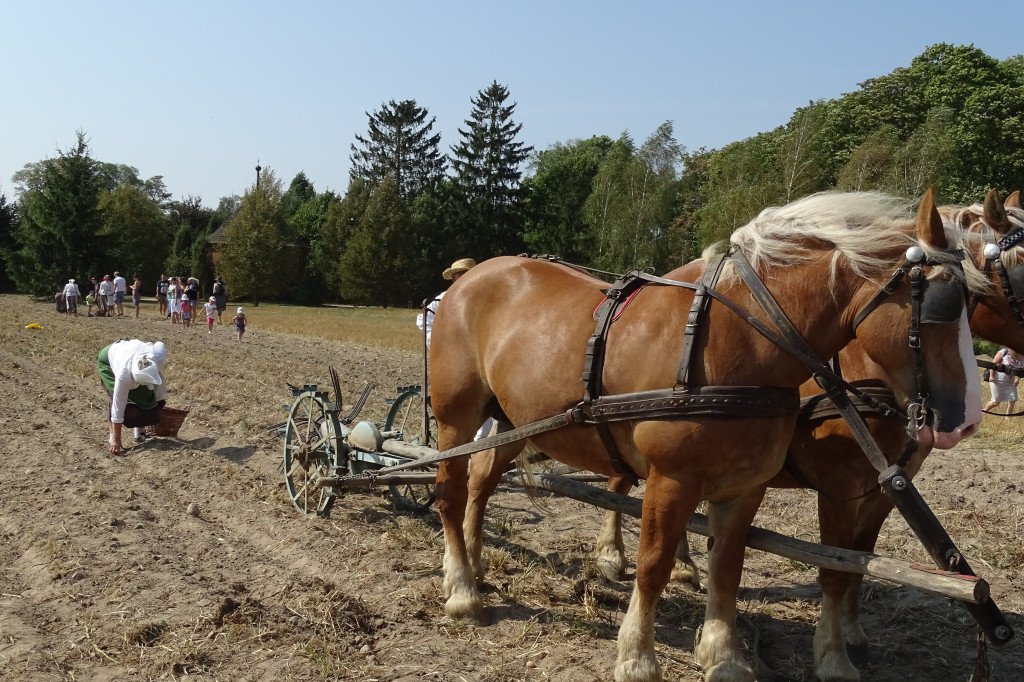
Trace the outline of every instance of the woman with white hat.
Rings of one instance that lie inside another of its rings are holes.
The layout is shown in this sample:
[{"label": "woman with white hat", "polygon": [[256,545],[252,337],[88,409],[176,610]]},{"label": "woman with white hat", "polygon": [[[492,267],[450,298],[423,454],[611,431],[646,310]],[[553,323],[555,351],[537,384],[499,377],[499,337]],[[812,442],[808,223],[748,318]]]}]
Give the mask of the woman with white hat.
[{"label": "woman with white hat", "polygon": [[96,358],[101,381],[111,399],[108,414],[110,428],[109,442],[111,455],[121,454],[122,449],[122,426],[134,427],[135,442],[143,442],[145,438],[143,427],[157,424],[160,420],[160,411],[165,402],[166,384],[162,371],[166,361],[166,348],[164,343],[159,341],[151,343],[135,339],[118,341],[102,349]]}]

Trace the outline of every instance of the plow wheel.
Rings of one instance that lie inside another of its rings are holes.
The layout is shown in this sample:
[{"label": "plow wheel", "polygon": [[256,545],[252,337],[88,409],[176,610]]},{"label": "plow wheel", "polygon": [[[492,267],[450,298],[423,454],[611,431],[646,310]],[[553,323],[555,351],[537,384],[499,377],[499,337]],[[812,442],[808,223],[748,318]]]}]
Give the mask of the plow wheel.
[{"label": "plow wheel", "polygon": [[[436,422],[432,415],[428,415],[427,424],[424,424],[424,399],[419,387],[404,390],[393,402],[384,425],[386,431],[397,430],[401,431],[403,441],[411,444],[437,446],[437,431]],[[393,501],[397,507],[416,512],[425,512],[435,499],[434,484],[406,484],[389,486]],[[431,471],[431,468],[424,467],[418,471]]]},{"label": "plow wheel", "polygon": [[317,480],[322,477],[335,475],[337,464],[337,440],[341,430],[336,410],[326,399],[323,393],[314,389],[299,393],[290,410],[284,433],[283,466],[287,490],[295,507],[304,514],[314,512],[324,517],[329,511],[335,497],[333,491],[317,486]]}]

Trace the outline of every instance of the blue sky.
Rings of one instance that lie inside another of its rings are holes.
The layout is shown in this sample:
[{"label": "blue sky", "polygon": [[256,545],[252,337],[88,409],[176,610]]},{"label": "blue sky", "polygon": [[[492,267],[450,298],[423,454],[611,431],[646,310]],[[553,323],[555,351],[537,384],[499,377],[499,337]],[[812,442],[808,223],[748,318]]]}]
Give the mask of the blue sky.
[{"label": "blue sky", "polygon": [[998,60],[1024,52],[1019,2],[889,2],[605,1],[344,1],[148,2],[1,0],[0,191],[13,198],[12,173],[74,144],[76,129],[86,130],[94,159],[135,166],[143,178],[160,175],[176,198],[192,195],[215,207],[220,197],[244,192],[254,181],[256,162],[272,167],[285,184],[303,170],[318,190],[344,191],[348,182],[350,144],[368,129],[366,115],[390,100],[414,99],[435,118],[444,153],[459,140],[457,130],[471,111],[470,99],[495,80],[509,88],[523,142],[542,150],[557,142],[603,134],[616,138],[626,130],[640,142],[667,120],[673,121],[677,140],[691,150],[717,147],[784,124],[796,107],[854,90],[863,80],[892,72],[935,43],[972,44]]}]

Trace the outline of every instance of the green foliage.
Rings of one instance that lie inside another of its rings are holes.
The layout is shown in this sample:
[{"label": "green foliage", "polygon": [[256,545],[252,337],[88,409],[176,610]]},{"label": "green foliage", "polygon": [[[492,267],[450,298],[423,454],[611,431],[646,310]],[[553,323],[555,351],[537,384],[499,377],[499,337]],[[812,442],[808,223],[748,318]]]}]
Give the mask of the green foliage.
[{"label": "green foliage", "polygon": [[16,205],[9,203],[6,194],[0,193],[0,261],[4,266],[0,271],[0,290],[6,290],[13,289],[13,282],[7,274],[8,263],[15,247],[14,233],[18,220]]},{"label": "green foliage", "polygon": [[374,188],[388,176],[393,179],[402,198],[407,200],[439,180],[445,169],[446,161],[439,151],[440,134],[431,134],[436,118],[427,119],[428,111],[413,100],[391,101],[372,114],[367,113],[370,128],[366,137],[355,135],[360,147],[351,144],[351,179],[361,179]]},{"label": "green foliage", "polygon": [[623,134],[613,145],[594,179],[593,190],[584,207],[584,214],[593,228],[597,249],[593,262],[599,268],[622,273],[635,268],[662,270],[669,259],[669,226],[673,219],[678,183],[678,168],[683,159],[683,148],[674,140],[672,122],[664,122],[637,150],[628,134]]},{"label": "green foliage", "polygon": [[373,190],[360,220],[348,239],[339,264],[339,281],[342,298],[353,303],[377,305],[406,304],[416,296],[407,275],[415,265],[415,238],[412,220],[393,179],[388,176]]},{"label": "green foliage", "polygon": [[284,195],[282,203],[282,212],[286,220],[290,221],[303,204],[317,196],[312,182],[310,182],[304,173],[300,171],[293,179]]},{"label": "green foliage", "polygon": [[223,277],[234,298],[248,298],[255,304],[282,295],[290,282],[290,275],[301,258],[300,250],[294,244],[281,211],[283,193],[281,183],[270,168],[264,168],[258,188],[252,186],[243,197],[239,209],[224,229],[226,241],[222,249],[220,265]]},{"label": "green foliage", "polygon": [[471,100],[473,107],[465,129],[458,129],[462,140],[452,148],[454,206],[459,207],[455,218],[461,225],[458,241],[463,252],[479,259],[498,255],[519,253],[522,249],[522,235],[525,223],[525,191],[521,183],[521,166],[533,150],[516,139],[523,127],[513,121],[516,103],[508,104],[509,90],[495,81]]},{"label": "green foliage", "polygon": [[104,220],[99,207],[100,184],[95,161],[91,158],[84,131],[78,131],[76,146],[58,153],[58,157],[36,164],[25,176],[15,175],[24,188],[20,198],[18,212],[21,217],[14,234],[15,245],[10,254],[9,271],[20,290],[40,297],[52,295],[70,277],[86,281],[106,260],[107,244],[98,236]]},{"label": "green foliage", "polygon": [[157,203],[152,200],[143,189],[127,184],[123,184],[109,191],[102,192],[99,203],[103,216],[103,224],[99,234],[105,238],[110,250],[108,254],[110,261],[128,276],[138,273],[145,284],[154,283],[162,272],[164,262],[170,250],[170,241],[164,229],[165,218]]},{"label": "green foliage", "polygon": [[594,179],[614,143],[608,136],[595,136],[585,140],[574,140],[565,144],[557,143],[547,150],[536,152],[531,162],[532,175],[523,182],[530,197],[524,237],[528,250],[534,253],[555,254],[573,263],[588,264],[591,237],[590,226],[583,216],[583,208],[590,194]]},{"label": "green foliage", "polygon": [[342,250],[343,244],[333,240],[329,234],[328,221],[332,211],[341,201],[333,192],[328,191],[320,195],[316,195],[304,202],[289,220],[290,231],[297,236],[299,243],[308,245],[308,255],[303,264],[303,270],[295,285],[290,292],[290,298],[293,302],[307,304],[320,304],[333,292],[337,290],[337,263]]}]

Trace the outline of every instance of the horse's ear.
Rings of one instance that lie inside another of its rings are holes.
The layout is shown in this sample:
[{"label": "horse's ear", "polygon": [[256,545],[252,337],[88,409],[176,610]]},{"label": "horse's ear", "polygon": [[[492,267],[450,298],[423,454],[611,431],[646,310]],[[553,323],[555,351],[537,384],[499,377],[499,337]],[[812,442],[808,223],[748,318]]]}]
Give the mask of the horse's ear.
[{"label": "horse's ear", "polygon": [[1020,196],[1020,191],[1018,190],[1009,195],[1004,202],[1004,207],[1007,208],[1018,209],[1022,209],[1021,201]]},{"label": "horse's ear", "polygon": [[940,249],[947,249],[948,245],[941,217],[935,205],[934,187],[929,187],[921,201],[917,215],[916,224],[916,235],[922,241]]},{"label": "horse's ear", "polygon": [[983,215],[986,224],[994,231],[999,234],[1006,234],[1013,228],[1008,218],[1003,204],[1000,202],[997,190],[993,188],[989,192],[985,197]]}]

